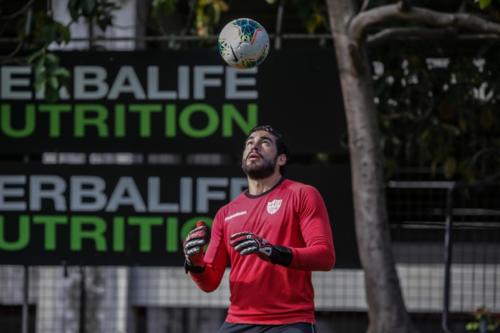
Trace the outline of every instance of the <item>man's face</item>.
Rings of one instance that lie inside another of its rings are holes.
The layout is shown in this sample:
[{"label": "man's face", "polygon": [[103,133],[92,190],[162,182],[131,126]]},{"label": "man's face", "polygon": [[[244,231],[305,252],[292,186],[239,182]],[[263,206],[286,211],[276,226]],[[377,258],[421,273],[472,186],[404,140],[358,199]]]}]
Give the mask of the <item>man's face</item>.
[{"label": "man's face", "polygon": [[254,179],[263,179],[268,177],[279,171],[279,166],[284,165],[286,160],[285,154],[278,156],[276,142],[276,137],[271,133],[264,131],[257,131],[252,133],[246,140],[242,158],[242,169],[249,178]]}]

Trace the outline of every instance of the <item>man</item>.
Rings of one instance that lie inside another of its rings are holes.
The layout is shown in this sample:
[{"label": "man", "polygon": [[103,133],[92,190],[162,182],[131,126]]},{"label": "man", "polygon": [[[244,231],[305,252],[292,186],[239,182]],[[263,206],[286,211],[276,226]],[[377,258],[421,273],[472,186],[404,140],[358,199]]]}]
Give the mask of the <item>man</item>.
[{"label": "man", "polygon": [[[314,187],[283,178],[283,169],[287,161],[287,150],[281,135],[269,126],[260,126],[253,129],[246,140],[242,158],[242,168],[248,178],[248,189],[218,211],[212,225],[211,238],[207,227],[201,223],[189,233],[184,243],[185,267],[196,284],[204,291],[210,292],[218,288],[227,264],[231,265],[230,278],[231,302],[226,319],[218,333],[256,332],[315,332],[314,293],[311,278],[311,271],[328,271],[334,267],[335,255],[331,229],[324,201],[319,193]],[[207,252],[202,253],[207,243]]]}]

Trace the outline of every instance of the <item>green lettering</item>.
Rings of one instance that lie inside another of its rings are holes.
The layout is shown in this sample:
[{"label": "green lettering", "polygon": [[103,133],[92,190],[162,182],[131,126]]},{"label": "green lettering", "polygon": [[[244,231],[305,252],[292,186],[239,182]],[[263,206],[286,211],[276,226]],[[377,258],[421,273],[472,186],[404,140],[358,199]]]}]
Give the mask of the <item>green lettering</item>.
[{"label": "green lettering", "polygon": [[[70,247],[71,251],[78,251],[82,250],[82,243],[83,239],[93,240],[95,245],[96,250],[101,252],[106,250],[106,242],[104,234],[106,230],[106,223],[103,219],[96,216],[73,216],[70,221],[71,228]],[[90,226],[93,229],[89,229]]]},{"label": "green lettering", "polygon": [[172,104],[168,104],[165,108],[165,133],[166,137],[175,137],[176,135],[176,106]]},{"label": "green lettering", "polygon": [[108,115],[108,110],[103,105],[93,104],[76,104],[74,114],[75,119],[74,126],[75,137],[85,137],[85,128],[88,126],[92,126],[96,128],[99,137],[109,137],[108,128],[106,122]]},{"label": "green lettering", "polygon": [[124,251],[124,241],[125,235],[124,226],[125,222],[123,217],[115,217],[113,220],[113,250],[117,252],[121,252]]},{"label": "green lettering", "polygon": [[33,216],[33,224],[44,224],[44,249],[50,251],[56,250],[56,229],[58,224],[67,224],[67,216],[52,216],[43,215],[39,216]]},{"label": "green lettering", "polygon": [[66,104],[42,104],[38,107],[40,112],[47,112],[49,116],[49,137],[60,137],[61,133],[61,124],[60,120],[61,116],[61,113],[66,112],[66,113],[71,111],[70,105]]},{"label": "green lettering", "polygon": [[181,239],[185,239],[185,238],[190,231],[195,228],[196,224],[196,222],[200,221],[204,221],[210,227],[212,223],[212,219],[208,217],[200,216],[199,217],[195,217],[190,219],[184,223],[181,229],[181,234],[180,232]]},{"label": "green lettering", "polygon": [[138,112],[140,116],[139,120],[140,132],[140,137],[151,137],[151,114],[154,112],[161,112],[161,104],[133,104],[129,106],[130,112]]},{"label": "green lettering", "polygon": [[12,110],[10,104],[1,104],[0,109],[1,116],[0,117],[0,128],[3,133],[7,136],[14,138],[19,138],[26,137],[32,134],[34,130],[35,126],[35,106],[32,104],[27,104],[25,109],[24,124],[22,128],[17,129],[13,128],[12,119]]},{"label": "green lettering", "polygon": [[127,222],[131,225],[135,225],[139,226],[139,250],[142,252],[147,252],[151,251],[152,246],[151,237],[151,230],[154,225],[162,225],[164,220],[160,217],[130,217]]},{"label": "green lettering", "polygon": [[179,238],[178,235],[178,219],[175,217],[168,217],[166,221],[167,224],[166,247],[167,252],[176,252],[178,249]]},{"label": "green lettering", "polygon": [[[216,131],[219,124],[219,117],[216,111],[210,106],[206,104],[200,103],[195,103],[188,106],[184,108],[180,114],[179,121],[179,125],[181,129],[185,134],[194,138],[200,138],[207,137],[211,135]],[[205,127],[201,129],[193,128],[191,124],[190,120],[193,114],[199,112],[204,113],[207,118],[207,123]]]},{"label": "green lettering", "polygon": [[258,112],[257,106],[254,102],[247,105],[246,120],[243,116],[236,108],[233,104],[224,104],[222,114],[222,133],[223,137],[232,137],[234,133],[233,129],[235,124],[237,124],[244,134],[249,134],[250,130],[256,126],[258,122],[257,118]]},{"label": "green lettering", "polygon": [[30,229],[29,224],[30,220],[29,216],[25,215],[19,215],[19,225],[18,238],[14,241],[10,241],[6,240],[5,233],[4,217],[0,215],[0,250],[9,251],[16,251],[21,250],[26,247],[29,241],[30,237]]},{"label": "green lettering", "polygon": [[125,106],[122,104],[117,104],[115,107],[115,124],[114,122],[115,137],[124,137],[125,135],[126,128],[125,123]]}]

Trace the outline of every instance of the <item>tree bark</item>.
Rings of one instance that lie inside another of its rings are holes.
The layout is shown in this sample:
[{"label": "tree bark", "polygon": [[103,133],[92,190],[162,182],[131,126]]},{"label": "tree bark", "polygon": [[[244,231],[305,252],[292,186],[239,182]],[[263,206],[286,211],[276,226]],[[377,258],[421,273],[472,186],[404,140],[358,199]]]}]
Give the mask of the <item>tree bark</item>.
[{"label": "tree bark", "polygon": [[452,28],[461,28],[476,32],[487,33],[500,34],[500,24],[488,20],[472,14],[466,13],[445,13],[418,7],[413,7],[402,10],[400,4],[395,4],[377,7],[366,11],[354,16],[349,25],[350,37],[357,41],[361,41],[364,33],[368,27],[374,26],[381,23],[398,22],[403,22],[416,24],[422,27],[426,26]]},{"label": "tree bark", "polygon": [[380,145],[380,135],[378,127],[370,67],[364,45],[351,37],[349,30],[349,25],[357,10],[354,0],[327,0],[329,15],[339,71],[348,128],[356,233],[361,264],[364,271],[369,319],[368,333],[414,333],[416,330],[406,310],[402,296],[391,245],[388,225],[383,175],[383,157]]}]

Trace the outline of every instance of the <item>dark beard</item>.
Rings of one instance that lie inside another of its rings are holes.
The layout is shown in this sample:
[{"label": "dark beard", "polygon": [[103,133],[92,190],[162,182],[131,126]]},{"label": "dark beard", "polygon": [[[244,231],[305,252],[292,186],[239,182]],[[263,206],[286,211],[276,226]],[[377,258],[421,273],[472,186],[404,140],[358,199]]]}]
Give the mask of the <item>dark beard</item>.
[{"label": "dark beard", "polygon": [[277,158],[273,160],[264,160],[263,164],[259,166],[253,165],[247,166],[244,161],[243,163],[242,161],[242,169],[245,174],[251,179],[256,180],[264,179],[267,178],[273,174],[275,169]]}]

